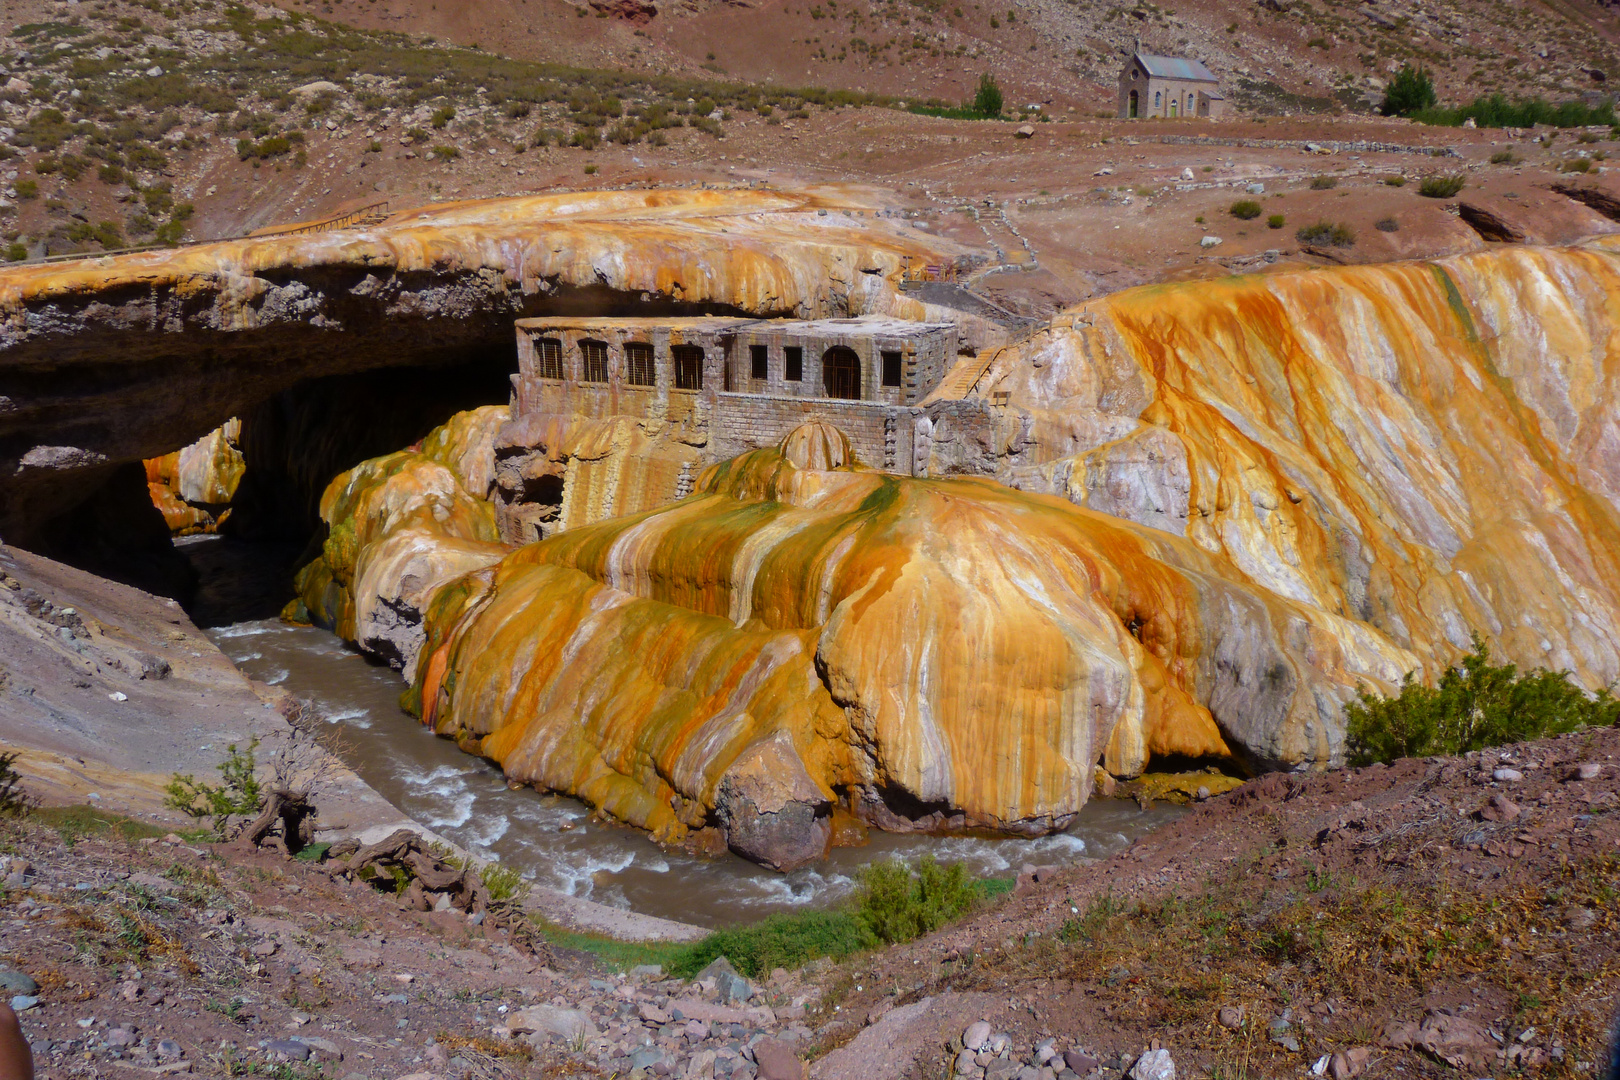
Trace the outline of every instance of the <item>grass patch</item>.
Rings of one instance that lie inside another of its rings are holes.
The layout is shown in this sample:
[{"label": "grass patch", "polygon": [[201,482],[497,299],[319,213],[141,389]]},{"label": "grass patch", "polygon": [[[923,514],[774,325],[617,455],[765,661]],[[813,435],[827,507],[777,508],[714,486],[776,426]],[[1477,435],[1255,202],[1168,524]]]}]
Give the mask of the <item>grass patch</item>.
[{"label": "grass patch", "polygon": [[617,971],[644,964],[659,964],[669,976],[690,977],[722,954],[746,977],[761,978],[777,967],[793,968],[823,957],[838,960],[886,944],[908,941],[945,925],[1011,892],[1017,882],[1010,878],[970,879],[961,864],[942,865],[927,857],[913,868],[895,859],[875,863],[862,870],[860,891],[842,908],[772,915],[755,924],[716,931],[696,943],[628,942],[600,935],[573,932],[531,915],[543,935],[554,945],[589,953]]},{"label": "grass patch", "polygon": [[1468,104],[1456,107],[1434,106],[1411,113],[1413,117],[1423,124],[1458,127],[1470,118],[1480,128],[1528,128],[1541,125],[1566,128],[1616,124],[1617,120],[1612,102],[1605,101],[1593,106],[1575,99],[1554,104],[1540,98],[1510,99],[1499,93],[1478,97]]},{"label": "grass patch", "polygon": [[169,833],[169,829],[144,822],[86,804],[61,807],[37,807],[30,815],[33,820],[55,830],[69,846],[82,837],[116,836],[130,842],[161,837]]}]

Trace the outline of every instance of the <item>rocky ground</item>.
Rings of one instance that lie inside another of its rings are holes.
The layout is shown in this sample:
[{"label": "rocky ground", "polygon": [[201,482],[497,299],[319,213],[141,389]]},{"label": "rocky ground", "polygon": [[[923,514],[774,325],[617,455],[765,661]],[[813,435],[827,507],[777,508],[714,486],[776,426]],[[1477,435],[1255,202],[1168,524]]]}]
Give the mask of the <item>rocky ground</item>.
[{"label": "rocky ground", "polygon": [[1490,1075],[1590,1076],[1601,1058],[1620,983],[1615,898],[1620,861],[1620,731],[1605,729],[1450,759],[1418,760],[1312,776],[1269,775],[1213,799],[1115,858],[1065,871],[1026,873],[1015,896],[967,921],[908,945],[751,983],[719,965],[688,984],[623,958],[628,972],[440,903],[434,911],[344,876],[342,865],[193,841],[86,811],[50,811],[4,826],[5,890],[0,903],[0,957],[44,1076],[124,1076],[147,1072],[310,1077],[620,1076],[771,1077],[860,1078],[957,1076],[998,1080],[1156,1080],[1221,1076]]},{"label": "rocky ground", "polygon": [[[1214,799],[1108,861],[1023,882],[1015,899],[958,927],[850,966],[829,989],[834,1018],[817,1033],[824,1047],[845,1044],[818,1061],[816,1076],[983,1076],[997,1079],[1060,1076],[1070,1060],[1104,1080],[1159,1077],[1153,1050],[1168,1051],[1182,1077],[1391,1074],[1590,1076],[1601,1062],[1620,993],[1620,930],[1614,901],[1620,878],[1620,731],[1604,729],[1448,759],[1412,760],[1308,776],[1270,774]],[[861,1064],[878,1058],[894,1063],[878,1071]]]},{"label": "rocky ground", "polygon": [[[990,251],[1001,271],[979,282],[983,295],[1026,318],[1135,283],[1296,263],[1365,262],[1448,254],[1500,241],[1563,243],[1619,227],[1610,130],[1548,132],[1432,128],[1351,111],[1304,112],[1270,104],[1231,122],[1098,120],[1112,105],[1101,83],[1005,121],[944,120],[877,105],[865,91],[830,95],[760,86],[641,54],[613,72],[539,65],[468,48],[279,19],[275,8],[241,9],[224,21],[213,8],[20,0],[0,17],[0,130],[11,130],[0,169],[0,231],[10,256],[100,250],[167,238],[208,239],[330,216],[341,208],[386,201],[390,212],[437,200],[567,189],[729,184],[787,187],[831,183],[873,186],[891,211]],[[1602,64],[1557,52],[1571,72],[1521,90],[1578,97]],[[1297,230],[1319,222],[1346,227],[1345,244],[1302,244]],[[618,20],[577,19],[568,14],[553,37],[565,48],[580,22],[613,39]],[[1422,179],[1456,174],[1467,183],[1459,197],[1423,198]],[[766,35],[775,11],[726,32],[731,41]],[[812,85],[845,89],[854,83],[840,72],[815,70]],[[1264,213],[1239,220],[1229,208],[1256,197]],[[1522,72],[1554,60],[1483,66],[1493,72]],[[371,27],[385,12],[331,12]],[[901,67],[927,83],[925,53]],[[507,34],[502,49],[521,57],[524,34]],[[391,12],[389,29],[413,29],[405,11]],[[1566,33],[1572,42],[1602,42],[1601,32]],[[1579,202],[1557,186],[1596,190]],[[1033,120],[1034,137],[1018,138],[1021,119]],[[931,89],[955,95],[941,75]],[[698,40],[685,26],[671,40]],[[956,57],[950,70],[978,69]],[[1479,80],[1455,92],[1490,89]]]}]

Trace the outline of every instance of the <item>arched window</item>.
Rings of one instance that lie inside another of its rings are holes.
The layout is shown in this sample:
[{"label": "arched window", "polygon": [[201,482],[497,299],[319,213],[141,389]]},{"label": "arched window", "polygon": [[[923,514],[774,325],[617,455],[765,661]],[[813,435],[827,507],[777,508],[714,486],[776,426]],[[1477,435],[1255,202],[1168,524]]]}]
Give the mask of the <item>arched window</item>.
[{"label": "arched window", "polygon": [[1154,92],[1154,108],[1157,109],[1161,107],[1162,96],[1161,92]]},{"label": "arched window", "polygon": [[1186,106],[1185,113],[1191,115],[1194,110],[1194,95],[1189,92],[1186,99]]},{"label": "arched window", "polygon": [[827,397],[857,400],[861,399],[861,367],[859,358],[853,350],[843,346],[834,346],[827,351],[822,360],[825,393]]}]

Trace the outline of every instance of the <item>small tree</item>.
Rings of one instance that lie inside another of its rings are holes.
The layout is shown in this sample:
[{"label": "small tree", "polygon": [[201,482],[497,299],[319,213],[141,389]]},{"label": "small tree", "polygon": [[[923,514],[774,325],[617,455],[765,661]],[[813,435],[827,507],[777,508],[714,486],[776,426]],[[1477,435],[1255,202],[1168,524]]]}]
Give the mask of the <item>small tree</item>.
[{"label": "small tree", "polygon": [[1433,106],[1437,100],[1431,76],[1424,68],[1405,65],[1397,72],[1388,85],[1380,111],[1385,116],[1409,116]]},{"label": "small tree", "polygon": [[1004,98],[997,82],[993,75],[984,72],[981,76],[972,105],[973,110],[981,116],[987,118],[1000,116],[1003,110]]},{"label": "small tree", "polygon": [[256,776],[256,752],[260,741],[254,737],[244,753],[233,744],[228,747],[228,758],[218,766],[223,782],[220,786],[199,781],[189,774],[175,774],[167,787],[167,805],[195,819],[211,818],[211,831],[220,839],[225,839],[232,816],[246,816],[258,813],[263,803],[262,788]]}]

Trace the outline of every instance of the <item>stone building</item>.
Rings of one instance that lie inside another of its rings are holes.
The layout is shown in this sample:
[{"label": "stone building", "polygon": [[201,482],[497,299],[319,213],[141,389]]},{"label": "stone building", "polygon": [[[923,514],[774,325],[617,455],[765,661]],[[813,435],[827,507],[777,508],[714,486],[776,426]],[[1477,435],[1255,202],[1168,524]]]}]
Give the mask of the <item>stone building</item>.
[{"label": "stone building", "polygon": [[512,422],[507,433],[497,506],[503,533],[510,540],[531,539],[612,513],[634,513],[686,495],[703,466],[774,444],[807,420],[824,420],[846,433],[859,460],[871,467],[910,475],[926,467],[926,453],[918,460],[932,426],[921,405],[957,360],[957,326],[872,316],[801,321],[704,316],[656,319],[582,316],[527,319],[515,323],[520,371],[513,377]]},{"label": "stone building", "polygon": [[1135,52],[1122,70],[1119,81],[1118,118],[1164,118],[1193,117],[1219,119],[1225,115],[1227,103],[1218,88],[1218,80],[1202,62],[1190,58],[1161,56]]}]

